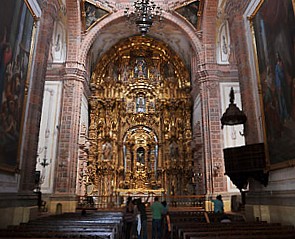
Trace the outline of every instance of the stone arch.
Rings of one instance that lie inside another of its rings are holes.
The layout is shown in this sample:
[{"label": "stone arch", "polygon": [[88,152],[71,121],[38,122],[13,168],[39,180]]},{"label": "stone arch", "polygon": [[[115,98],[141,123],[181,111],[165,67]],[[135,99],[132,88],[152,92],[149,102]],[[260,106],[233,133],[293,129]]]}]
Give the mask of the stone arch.
[{"label": "stone arch", "polygon": [[[95,27],[93,27],[90,31],[85,34],[83,39],[81,43],[81,48],[79,58],[78,60],[81,64],[86,65],[88,52],[90,51],[91,47],[95,40],[99,35],[101,31],[106,29],[110,25],[117,22],[122,18],[124,18],[124,10],[120,10],[113,13],[108,17],[97,23]],[[200,54],[203,50],[203,46],[200,38],[200,34],[196,34],[195,30],[192,26],[187,23],[182,19],[171,14],[166,12],[163,13],[163,18],[171,24],[172,24],[183,30],[187,39],[189,40],[196,54],[198,61],[201,61]]]},{"label": "stone arch", "polygon": [[[79,42],[81,38],[81,32],[80,30],[82,25],[80,19],[80,1],[68,0],[62,0],[62,4],[60,4],[60,9],[63,13],[67,20],[66,24],[67,30],[67,45],[71,47],[71,52],[69,52],[69,48],[67,48],[67,50],[66,61],[70,61],[72,62],[76,60],[77,60],[79,53]],[[76,11],[66,11],[67,8],[76,9],[78,10]],[[79,41],[76,40],[78,39]]]}]

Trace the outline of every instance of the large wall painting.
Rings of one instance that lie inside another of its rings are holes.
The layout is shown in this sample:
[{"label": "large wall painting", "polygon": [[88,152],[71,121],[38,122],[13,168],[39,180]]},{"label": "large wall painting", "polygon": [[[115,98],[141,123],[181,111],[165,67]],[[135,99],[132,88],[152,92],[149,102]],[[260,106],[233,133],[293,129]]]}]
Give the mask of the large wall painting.
[{"label": "large wall painting", "polygon": [[32,43],[32,37],[35,20],[30,7],[28,1],[20,0],[10,1],[12,0],[1,0],[0,17],[0,102],[0,170],[5,171],[13,172],[18,168],[19,160],[18,156],[21,136],[22,120],[24,110],[25,92],[27,89],[29,67],[32,51],[31,47]]},{"label": "large wall painting", "polygon": [[270,165],[274,168],[289,165],[295,158],[295,30],[294,7],[294,1],[290,0],[264,0],[259,6],[251,18],[253,25],[257,54],[260,84],[262,91],[262,97],[264,116],[266,138]]}]

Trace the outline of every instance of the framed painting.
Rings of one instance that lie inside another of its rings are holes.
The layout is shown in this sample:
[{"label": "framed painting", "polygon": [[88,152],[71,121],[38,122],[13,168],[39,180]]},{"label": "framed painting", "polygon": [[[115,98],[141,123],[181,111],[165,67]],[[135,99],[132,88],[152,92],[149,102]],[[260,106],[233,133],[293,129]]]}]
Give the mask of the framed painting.
[{"label": "framed painting", "polygon": [[204,0],[199,0],[195,1],[187,1],[183,4],[175,8],[175,11],[183,17],[187,21],[191,23],[195,28],[199,30],[201,25],[201,16],[203,8]]},{"label": "framed painting", "polygon": [[33,37],[35,26],[36,17],[33,13],[31,6],[27,0],[2,0],[0,11],[0,66],[0,171],[14,172],[18,169],[19,163],[19,153],[21,142],[21,133],[25,103],[26,94],[28,86],[33,47]]},{"label": "framed painting", "polygon": [[82,19],[82,24],[85,32],[89,30],[99,21],[103,19],[110,14],[110,11],[97,2],[97,0],[82,0],[81,3],[81,7],[82,15],[81,13]]},{"label": "framed painting", "polygon": [[260,2],[256,10],[249,20],[251,20],[255,46],[256,50],[259,85],[261,92],[261,98],[264,118],[265,138],[269,164],[271,169],[286,167],[295,164],[295,29],[294,6],[294,0],[265,0]]}]

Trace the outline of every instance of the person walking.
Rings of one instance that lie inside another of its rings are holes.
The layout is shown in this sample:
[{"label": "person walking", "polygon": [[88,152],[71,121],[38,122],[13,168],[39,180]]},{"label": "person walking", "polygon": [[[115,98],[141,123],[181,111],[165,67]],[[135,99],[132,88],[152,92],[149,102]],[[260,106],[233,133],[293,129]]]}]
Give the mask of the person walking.
[{"label": "person walking", "polygon": [[151,204],[152,220],[152,239],[161,239],[162,234],[161,225],[162,213],[164,209],[163,205],[159,202],[159,198],[156,196],[152,205]]}]

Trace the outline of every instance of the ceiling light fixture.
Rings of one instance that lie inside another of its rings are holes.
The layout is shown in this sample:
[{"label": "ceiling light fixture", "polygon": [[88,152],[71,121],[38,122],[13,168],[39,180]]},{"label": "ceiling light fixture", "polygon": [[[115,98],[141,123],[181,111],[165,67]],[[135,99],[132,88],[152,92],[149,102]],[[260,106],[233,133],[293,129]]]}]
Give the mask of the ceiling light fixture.
[{"label": "ceiling light fixture", "polygon": [[142,36],[145,36],[148,32],[153,23],[154,20],[162,21],[162,9],[158,6],[152,1],[146,0],[136,0],[133,5],[133,9],[131,10],[128,8],[125,9],[124,14],[133,25],[135,23],[138,29]]}]

